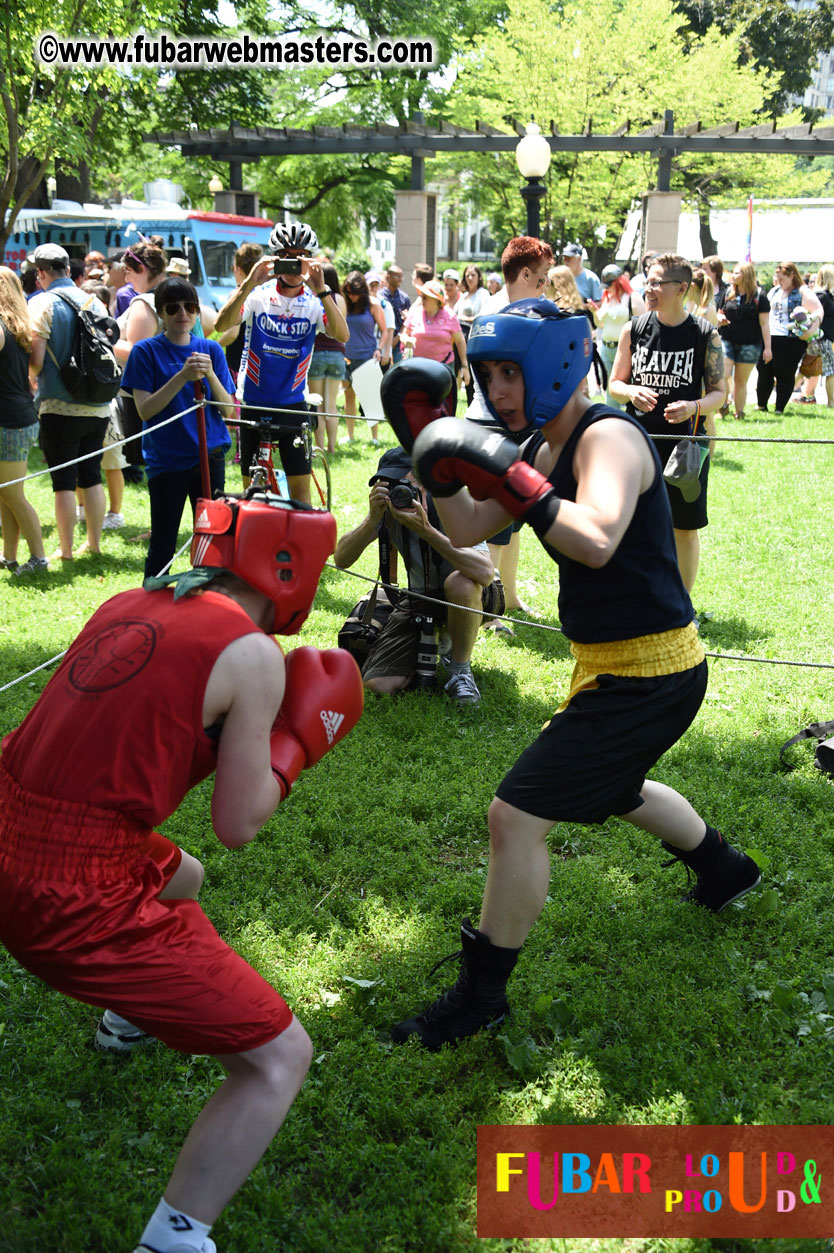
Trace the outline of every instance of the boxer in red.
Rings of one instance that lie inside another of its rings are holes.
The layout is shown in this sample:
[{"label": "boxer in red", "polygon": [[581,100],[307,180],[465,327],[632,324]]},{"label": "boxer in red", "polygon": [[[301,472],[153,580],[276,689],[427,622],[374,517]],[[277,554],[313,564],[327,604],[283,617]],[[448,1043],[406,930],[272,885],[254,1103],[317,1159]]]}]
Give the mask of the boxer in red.
[{"label": "boxer in red", "polygon": [[230,850],[251,841],[287,794],[301,770],[312,765],[354,726],[362,709],[362,676],[349,653],[302,647],[284,655],[271,633],[294,634],[307,617],[323,565],[336,543],[332,515],[252,492],[248,497],[198,501],[191,570],[112,597],[91,617],[25,721],[3,741],[0,763],[0,939],[22,965],[68,996],[106,1008],[97,1041],[112,1048],[152,1035],[181,1052],[215,1054],[228,1074],[189,1132],[161,1201],[146,1227],[136,1253],[215,1253],[209,1227],[266,1151],[302,1084],[311,1059],[311,1041],[281,996],[223,942],[195,900],[203,875],[201,863],[152,829],[172,813],[190,788],[215,770],[211,820],[219,840]]}]

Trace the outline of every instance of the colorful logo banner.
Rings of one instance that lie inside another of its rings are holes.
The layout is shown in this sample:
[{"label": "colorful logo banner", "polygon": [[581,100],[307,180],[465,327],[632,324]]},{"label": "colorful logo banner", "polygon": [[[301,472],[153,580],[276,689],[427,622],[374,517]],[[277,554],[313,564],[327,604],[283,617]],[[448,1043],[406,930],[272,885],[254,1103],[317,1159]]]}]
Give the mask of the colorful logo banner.
[{"label": "colorful logo banner", "polygon": [[586,1237],[713,1237],[782,1238],[834,1236],[834,1128],[827,1126],[601,1126],[569,1125],[561,1126],[478,1126],[478,1236],[503,1238]]}]

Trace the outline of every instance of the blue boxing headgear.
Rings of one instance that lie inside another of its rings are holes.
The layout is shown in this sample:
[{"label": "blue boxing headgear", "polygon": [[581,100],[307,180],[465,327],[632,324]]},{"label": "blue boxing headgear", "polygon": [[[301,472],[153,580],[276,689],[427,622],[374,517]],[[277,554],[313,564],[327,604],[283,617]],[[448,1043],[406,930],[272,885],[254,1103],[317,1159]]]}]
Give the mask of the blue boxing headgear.
[{"label": "blue boxing headgear", "polygon": [[549,300],[528,298],[513,303],[496,312],[480,316],[474,320],[467,344],[468,361],[475,368],[489,413],[500,422],[500,417],[492,406],[478,370],[478,363],[485,361],[512,361],[520,366],[525,386],[525,414],[531,427],[540,428],[557,417],[588,372],[592,361],[593,349],[590,325],[586,315],[564,311]]}]

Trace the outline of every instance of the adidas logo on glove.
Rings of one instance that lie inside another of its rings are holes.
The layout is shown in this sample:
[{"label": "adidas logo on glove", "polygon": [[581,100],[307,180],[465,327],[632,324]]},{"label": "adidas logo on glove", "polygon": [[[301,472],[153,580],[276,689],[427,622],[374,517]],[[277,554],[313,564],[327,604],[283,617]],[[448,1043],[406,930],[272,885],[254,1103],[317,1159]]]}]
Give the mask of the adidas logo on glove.
[{"label": "adidas logo on glove", "polygon": [[328,744],[332,745],[340,727],[344,719],[344,714],[338,713],[331,711],[321,710],[320,715],[327,736]]}]

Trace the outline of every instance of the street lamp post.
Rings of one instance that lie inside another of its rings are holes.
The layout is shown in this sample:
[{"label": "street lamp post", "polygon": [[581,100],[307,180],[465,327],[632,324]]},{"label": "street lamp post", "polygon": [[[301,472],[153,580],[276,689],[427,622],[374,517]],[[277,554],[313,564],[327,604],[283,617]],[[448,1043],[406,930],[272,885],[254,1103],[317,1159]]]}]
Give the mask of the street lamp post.
[{"label": "street lamp post", "polygon": [[525,202],[527,222],[526,232],[528,236],[538,237],[540,232],[540,220],[539,203],[546,193],[546,189],[541,181],[546,174],[551,160],[551,151],[549,143],[542,134],[538,126],[532,121],[526,125],[526,134],[520,141],[515,150],[516,161],[521,174],[527,181],[527,185],[520,189],[520,193]]}]

